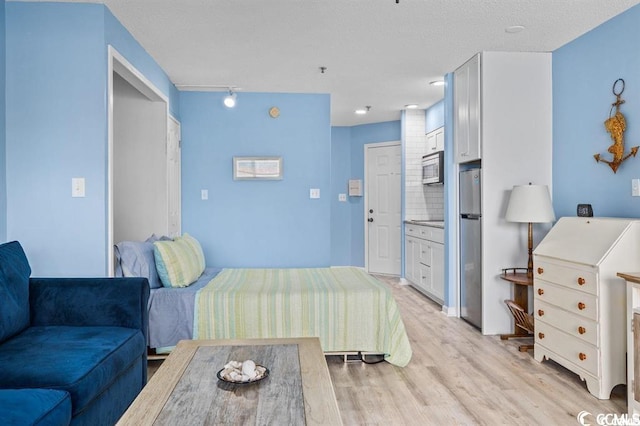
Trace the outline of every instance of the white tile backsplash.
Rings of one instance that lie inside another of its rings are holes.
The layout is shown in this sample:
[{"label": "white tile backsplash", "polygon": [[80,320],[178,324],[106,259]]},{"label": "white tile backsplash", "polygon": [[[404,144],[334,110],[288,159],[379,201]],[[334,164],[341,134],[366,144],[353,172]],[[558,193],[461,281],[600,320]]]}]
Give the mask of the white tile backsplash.
[{"label": "white tile backsplash", "polygon": [[426,220],[444,220],[444,185],[422,185],[421,158],[427,153],[426,146],[425,122],[426,116],[424,110],[406,110],[403,123],[405,140],[403,142],[405,161],[405,219]]}]

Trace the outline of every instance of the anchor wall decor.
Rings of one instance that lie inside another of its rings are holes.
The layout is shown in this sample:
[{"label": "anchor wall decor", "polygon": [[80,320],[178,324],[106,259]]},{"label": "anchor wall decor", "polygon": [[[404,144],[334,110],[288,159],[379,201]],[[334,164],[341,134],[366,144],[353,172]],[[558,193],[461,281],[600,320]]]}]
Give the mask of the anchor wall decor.
[{"label": "anchor wall decor", "polygon": [[[632,156],[636,156],[639,146],[632,147],[629,153],[625,155],[624,148],[624,133],[626,129],[626,121],[624,116],[620,111],[620,107],[625,101],[621,97],[625,87],[625,81],[620,78],[614,82],[612,89],[613,94],[616,96],[616,100],[611,107],[609,117],[604,123],[605,128],[610,134],[613,144],[606,150],[613,155],[613,160],[604,160],[599,153],[594,155],[596,162],[602,162],[610,166],[615,174],[619,166],[627,159]],[[614,109],[615,106],[615,115],[611,115]],[[621,87],[618,89],[619,82]]]}]

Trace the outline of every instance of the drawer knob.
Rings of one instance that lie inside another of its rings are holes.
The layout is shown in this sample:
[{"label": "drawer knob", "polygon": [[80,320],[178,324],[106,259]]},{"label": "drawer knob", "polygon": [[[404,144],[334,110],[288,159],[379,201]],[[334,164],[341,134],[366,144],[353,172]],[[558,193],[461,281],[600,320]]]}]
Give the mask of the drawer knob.
[{"label": "drawer knob", "polygon": [[539,339],[543,339],[545,337],[544,333],[540,332],[538,334]]},{"label": "drawer knob", "polygon": [[538,294],[538,295],[542,295],[544,294],[544,290],[541,288],[537,290]]},{"label": "drawer knob", "polygon": [[586,281],[583,277],[579,277],[577,280],[577,283],[582,286],[583,285],[584,285]]},{"label": "drawer knob", "polygon": [[545,315],[544,314],[544,311],[540,309],[538,311],[538,315],[541,316]]},{"label": "drawer knob", "polygon": [[586,354],[585,354],[581,352],[580,354],[579,352],[579,359],[582,361],[586,360],[587,357]]},{"label": "drawer knob", "polygon": [[537,269],[537,273],[539,274],[543,274],[544,270],[542,267],[538,267]]},{"label": "drawer knob", "polygon": [[581,333],[581,335],[586,333],[586,329],[584,327],[580,326],[579,328],[578,326],[578,331],[580,335]]},{"label": "drawer knob", "polygon": [[583,302],[579,302],[578,305],[577,304],[579,310],[583,310],[587,307],[586,306]]}]

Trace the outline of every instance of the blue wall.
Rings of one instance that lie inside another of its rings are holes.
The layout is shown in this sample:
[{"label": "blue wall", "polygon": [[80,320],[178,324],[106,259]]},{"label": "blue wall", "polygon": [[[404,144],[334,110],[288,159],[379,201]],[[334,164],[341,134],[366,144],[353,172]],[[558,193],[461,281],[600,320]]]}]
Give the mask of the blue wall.
[{"label": "blue wall", "polygon": [[[203,241],[209,264],[229,266],[364,265],[364,198],[349,196],[347,202],[338,202],[338,193],[347,193],[347,179],[364,179],[364,144],[401,139],[401,121],[330,128],[328,95],[241,94],[236,110],[221,109],[220,94],[178,92],[164,72],[103,4],[0,2],[0,185],[0,240],[15,239],[23,241],[36,275],[102,275],[106,273],[107,46],[111,44],[170,98],[170,112],[183,122],[183,228]],[[594,162],[593,154],[599,153],[608,158],[607,148],[612,141],[602,125],[614,100],[610,87],[618,77],[627,80],[622,111],[627,117],[626,148],[640,144],[640,82],[640,56],[636,52],[636,41],[640,39],[640,6],[635,7],[553,52],[554,111],[553,196],[557,216],[575,215],[576,203],[591,203],[597,216],[640,216],[640,197],[630,197],[630,179],[640,177],[640,157],[628,159],[615,174],[605,165]],[[283,155],[285,179],[279,182],[235,182],[230,179],[232,155]],[[442,126],[451,106],[448,96],[426,112],[426,131]],[[87,197],[78,199],[70,197],[70,179],[80,175],[87,179]],[[265,111],[277,104],[284,113],[275,121]],[[307,193],[313,186],[321,189],[321,199],[310,200]],[[200,189],[209,189],[209,201],[200,200]],[[446,144],[450,147],[452,133],[448,130]]]},{"label": "blue wall", "polygon": [[163,70],[134,38],[128,31],[113,15],[108,8],[104,8],[104,22],[105,40],[106,44],[112,46],[133,65],[166,96],[169,98],[169,111],[176,119],[180,119],[179,100],[179,92],[175,86]]},{"label": "blue wall", "polygon": [[[239,93],[237,107],[226,109],[221,102],[225,93],[182,92],[180,97],[182,120],[182,181],[183,231],[191,234],[201,242],[209,266],[240,267],[309,267],[330,265],[331,227],[331,164],[330,99],[328,95]],[[279,156],[283,158],[284,179],[279,181],[233,181],[232,176],[232,160],[233,156]],[[282,112],[278,119],[269,118],[268,109],[276,104]],[[309,188],[320,188],[321,199],[309,199]],[[209,200],[200,200],[200,189],[209,190]]]},{"label": "blue wall", "polygon": [[[6,7],[6,95],[6,161],[6,184],[0,167],[0,237],[22,241],[36,275],[103,275],[107,273],[107,222],[107,47],[111,44],[170,99],[170,112],[183,122],[183,229],[202,239],[209,265],[293,266],[364,265],[363,198],[349,197],[347,202],[338,202],[338,193],[346,193],[349,178],[363,178],[364,144],[400,139],[400,121],[331,129],[329,95],[243,94],[236,110],[221,109],[218,94],[179,93],[163,71],[104,5],[88,4],[10,2]],[[231,159],[232,155],[283,155],[285,178],[282,182],[231,182]],[[79,176],[86,177],[87,197],[70,197],[70,179]],[[284,113],[276,121],[267,116],[266,110],[276,103]],[[309,200],[309,188],[321,188],[320,200]],[[210,189],[210,201],[200,201],[200,189]],[[7,208],[3,208],[3,188],[7,187]],[[212,104],[211,110],[197,107]]]},{"label": "blue wall", "polygon": [[0,242],[6,241],[6,210],[7,206],[6,201],[6,134],[5,136],[6,124],[5,92],[6,80],[6,57],[5,53],[6,49],[5,22],[5,0],[0,0]]},{"label": "blue wall", "polygon": [[[449,224],[445,227],[445,288],[444,305],[454,309],[457,307],[451,305],[457,302],[456,296],[457,290],[455,277],[457,276],[456,261],[458,250],[456,227],[458,219],[452,206],[457,202],[457,189],[456,185],[450,183],[457,182],[457,176],[455,176],[455,167],[445,167],[444,210],[445,223]],[[445,165],[454,165],[454,150],[453,135],[454,131],[453,122],[454,109],[453,104],[453,73],[447,73],[445,76],[445,96],[443,100],[443,115],[445,130]]]},{"label": "blue wall", "polygon": [[426,109],[425,114],[425,128],[426,126],[425,133],[428,133],[441,127],[445,126],[445,103],[444,99],[443,99]]},{"label": "blue wall", "polygon": [[[355,197],[348,197],[348,181],[351,177],[351,127],[332,127],[331,132],[331,266],[351,266],[351,237],[352,231],[351,214],[352,206],[355,202]],[[347,194],[347,201],[343,202],[339,201],[339,194]]]},{"label": "blue wall", "polygon": [[[364,147],[366,144],[391,141],[401,141],[401,121],[391,121],[385,122],[361,125],[351,127],[351,179],[363,179],[363,189],[365,184],[364,169]],[[364,266],[364,197],[350,197],[351,209],[351,261],[353,266]]]},{"label": "blue wall", "polygon": [[[6,124],[7,238],[20,240],[24,245],[35,275],[103,275],[107,273],[107,55],[107,44],[112,43],[135,66],[161,89],[167,90],[169,79],[103,5],[87,4],[10,2],[6,6]],[[86,198],[71,198],[71,177],[86,177]]]},{"label": "blue wall", "polygon": [[591,203],[595,216],[640,217],[640,197],[631,197],[631,178],[640,178],[640,156],[626,160],[620,167],[615,175],[607,165],[595,161],[592,155],[599,153],[607,160],[612,156],[606,150],[613,142],[602,124],[609,116],[611,104],[616,100],[611,90],[615,79],[623,78],[627,84],[622,97],[626,100],[621,109],[627,120],[627,129],[625,137],[626,152],[630,147],[640,145],[640,57],[637,47],[640,36],[640,6],[636,6],[553,52],[553,199],[556,217],[575,216],[577,203]]}]

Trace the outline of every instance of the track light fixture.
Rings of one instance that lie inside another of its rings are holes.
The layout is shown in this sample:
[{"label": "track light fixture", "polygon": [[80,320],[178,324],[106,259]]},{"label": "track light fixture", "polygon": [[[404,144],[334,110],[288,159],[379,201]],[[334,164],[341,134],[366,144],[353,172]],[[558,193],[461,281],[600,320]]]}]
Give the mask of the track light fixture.
[{"label": "track light fixture", "polygon": [[235,107],[236,103],[236,93],[230,88],[229,87],[228,95],[224,98],[223,102],[224,104],[227,108],[231,108]]}]

